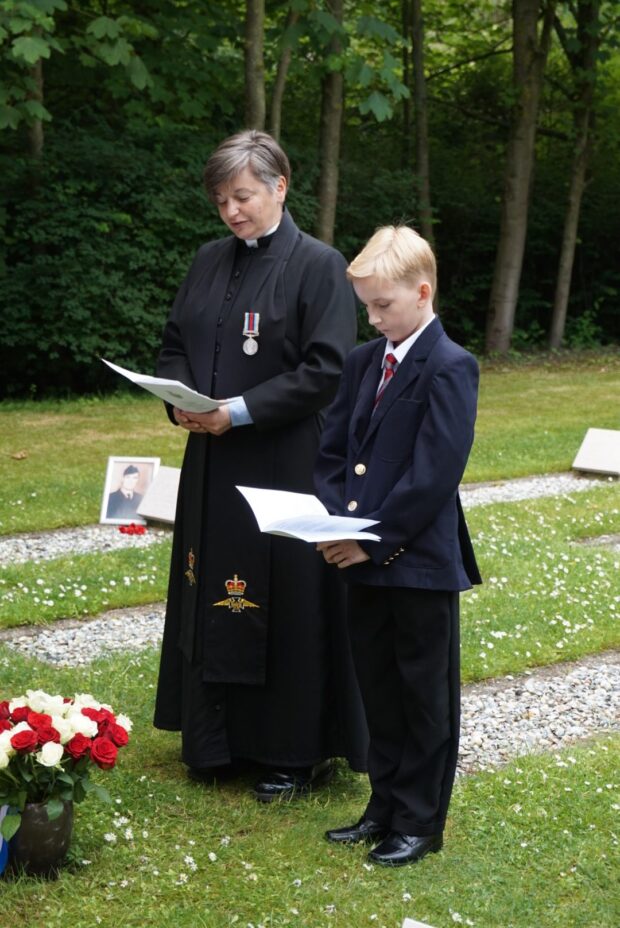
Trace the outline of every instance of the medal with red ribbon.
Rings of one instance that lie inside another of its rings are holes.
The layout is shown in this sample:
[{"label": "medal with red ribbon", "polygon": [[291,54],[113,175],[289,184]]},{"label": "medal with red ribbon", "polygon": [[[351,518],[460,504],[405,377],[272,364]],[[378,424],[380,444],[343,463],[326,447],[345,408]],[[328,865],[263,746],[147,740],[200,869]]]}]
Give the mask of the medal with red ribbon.
[{"label": "medal with red ribbon", "polygon": [[256,340],[259,335],[259,330],[260,314],[256,312],[246,312],[244,315],[244,324],[243,333],[245,340],[242,347],[245,354],[249,356],[255,355],[258,350],[258,343]]}]

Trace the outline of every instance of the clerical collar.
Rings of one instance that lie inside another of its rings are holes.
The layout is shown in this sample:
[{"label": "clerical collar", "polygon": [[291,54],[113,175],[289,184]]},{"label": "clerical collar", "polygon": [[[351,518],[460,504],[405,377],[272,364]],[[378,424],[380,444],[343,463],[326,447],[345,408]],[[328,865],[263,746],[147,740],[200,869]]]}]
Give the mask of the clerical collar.
[{"label": "clerical collar", "polygon": [[267,247],[272,236],[278,228],[281,220],[279,220],[276,224],[266,231],[262,236],[257,239],[249,239],[243,240],[245,244],[249,248]]}]

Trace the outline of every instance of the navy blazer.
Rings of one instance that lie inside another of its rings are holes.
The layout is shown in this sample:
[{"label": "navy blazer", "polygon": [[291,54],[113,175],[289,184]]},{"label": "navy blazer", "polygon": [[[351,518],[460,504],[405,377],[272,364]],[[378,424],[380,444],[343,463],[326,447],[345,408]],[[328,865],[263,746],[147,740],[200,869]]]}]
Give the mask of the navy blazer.
[{"label": "navy blazer", "polygon": [[380,522],[375,528],[382,541],[362,543],[371,560],[342,570],[343,579],[353,583],[455,591],[463,590],[481,581],[457,491],[473,441],[479,373],[476,358],[449,339],[436,317],[411,347],[387,387],[373,415],[373,408],[386,342],[382,337],[354,349],[347,359],[337,396],[329,409],[315,471],[316,493],[331,513],[372,518]]}]

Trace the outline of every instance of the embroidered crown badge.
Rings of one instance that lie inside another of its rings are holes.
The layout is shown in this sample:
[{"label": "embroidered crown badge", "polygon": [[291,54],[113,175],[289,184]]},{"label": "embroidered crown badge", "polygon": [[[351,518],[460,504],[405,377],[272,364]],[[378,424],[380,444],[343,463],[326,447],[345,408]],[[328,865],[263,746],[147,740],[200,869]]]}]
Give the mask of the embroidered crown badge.
[{"label": "embroidered crown badge", "polygon": [[236,613],[242,612],[246,608],[260,608],[258,605],[244,598],[244,594],[247,586],[247,581],[239,579],[235,572],[233,579],[229,579],[225,581],[225,587],[228,594],[227,598],[212,604],[215,606],[222,607],[227,607],[232,611]]}]

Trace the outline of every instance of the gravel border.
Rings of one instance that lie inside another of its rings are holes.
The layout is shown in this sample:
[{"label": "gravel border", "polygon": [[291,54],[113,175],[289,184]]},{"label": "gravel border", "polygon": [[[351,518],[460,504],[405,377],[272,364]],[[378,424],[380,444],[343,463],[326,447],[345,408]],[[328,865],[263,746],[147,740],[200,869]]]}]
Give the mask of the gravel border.
[{"label": "gravel border", "polygon": [[[515,757],[531,753],[560,749],[597,732],[620,730],[620,652],[613,651],[586,657],[579,661],[548,666],[505,677],[467,685],[462,688],[461,733],[458,773],[463,774],[500,767]],[[154,604],[134,609],[115,610],[89,621],[66,620],[43,630],[31,627],[4,630],[0,635],[0,642],[19,654],[58,666],[84,666],[96,659],[120,652],[127,654],[161,645],[165,604]]]},{"label": "gravel border", "polygon": [[594,733],[606,731],[620,731],[620,652],[610,651],[586,657],[576,662],[550,665],[521,673],[465,686],[462,691],[462,710],[459,772],[466,773],[499,767],[518,756],[563,748]]},{"label": "gravel border", "polygon": [[478,484],[465,484],[460,487],[460,494],[463,506],[465,508],[502,502],[508,502],[559,495],[563,496],[576,492],[583,492],[594,487],[619,482],[613,477],[603,477],[580,475],[568,472],[521,478],[506,481]]},{"label": "gravel border", "polygon": [[93,525],[80,527],[32,533],[23,533],[0,537],[0,567],[32,561],[36,562],[71,555],[110,551],[134,547],[145,548],[162,541],[172,535],[171,530],[159,528],[148,528],[144,535],[131,535],[120,532],[118,525]]}]

